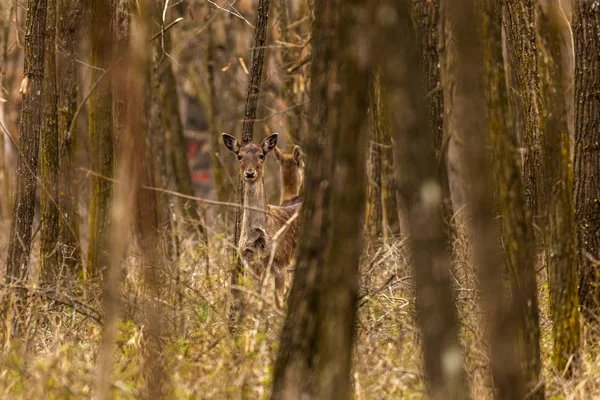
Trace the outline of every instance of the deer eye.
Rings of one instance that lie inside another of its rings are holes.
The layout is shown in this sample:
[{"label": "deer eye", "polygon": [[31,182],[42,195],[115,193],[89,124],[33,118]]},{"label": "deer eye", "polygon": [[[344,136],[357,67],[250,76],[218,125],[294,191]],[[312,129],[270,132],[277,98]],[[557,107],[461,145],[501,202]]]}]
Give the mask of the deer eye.
[{"label": "deer eye", "polygon": [[242,160],[242,156],[240,155],[237,156],[238,161],[241,161]]},{"label": "deer eye", "polygon": [[265,157],[262,153],[261,155],[260,153],[259,158],[261,161],[264,161]]}]

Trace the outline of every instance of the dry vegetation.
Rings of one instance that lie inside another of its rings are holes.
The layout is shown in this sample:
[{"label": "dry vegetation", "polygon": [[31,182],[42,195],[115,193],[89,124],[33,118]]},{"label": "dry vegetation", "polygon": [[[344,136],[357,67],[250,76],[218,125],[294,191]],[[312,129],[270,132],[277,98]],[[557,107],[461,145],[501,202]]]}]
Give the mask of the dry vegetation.
[{"label": "dry vegetation", "polygon": [[[175,283],[170,287],[161,320],[164,330],[164,350],[159,360],[147,360],[142,307],[145,299],[140,257],[133,245],[126,258],[121,296],[121,318],[112,373],[112,396],[116,399],[144,398],[144,362],[162,363],[168,373],[170,390],[167,398],[180,399],[268,398],[283,315],[273,305],[272,290],[264,290],[262,295],[250,279],[243,284],[249,294],[245,319],[236,336],[228,330],[228,311],[230,300],[230,241],[224,234],[214,234],[207,249],[196,241],[187,241],[177,263],[181,276],[170,276]],[[5,347],[0,357],[0,397],[4,399],[77,399],[90,397],[95,384],[96,355],[101,337],[102,306],[98,290],[87,282],[77,287],[56,289],[30,287],[26,310],[27,334],[18,340],[1,337]],[[361,265],[361,296],[354,356],[353,380],[356,399],[426,398],[420,358],[419,330],[415,323],[413,286],[406,256],[406,239],[397,239],[392,246],[383,246],[364,256]],[[457,290],[464,351],[473,399],[492,398],[488,353],[480,308],[479,291],[470,257],[468,240],[463,233],[455,239],[453,282]],[[586,332],[584,337],[591,338],[583,347],[582,367],[572,379],[563,379],[561,371],[552,370],[550,362],[544,362],[544,376],[548,398],[589,399],[600,395],[600,349],[593,339],[598,333]],[[538,274],[538,291],[542,313],[541,321],[543,360],[550,360],[552,344],[546,277],[542,267]],[[4,254],[7,245],[6,230],[1,229],[0,246]],[[5,299],[9,292],[3,287],[0,297]],[[207,252],[210,260],[209,267],[205,263]],[[3,318],[3,325],[11,319]]]}]

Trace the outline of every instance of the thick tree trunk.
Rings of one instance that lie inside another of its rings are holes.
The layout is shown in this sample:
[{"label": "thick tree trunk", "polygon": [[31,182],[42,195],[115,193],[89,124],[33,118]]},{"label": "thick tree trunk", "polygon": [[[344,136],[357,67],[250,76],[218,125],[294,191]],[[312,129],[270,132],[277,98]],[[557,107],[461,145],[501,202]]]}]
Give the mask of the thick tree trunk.
[{"label": "thick tree trunk", "polygon": [[586,316],[591,320],[600,311],[600,274],[598,273],[600,256],[600,96],[600,58],[600,7],[594,2],[579,0],[575,2],[574,12],[575,70],[575,99],[576,111],[574,168],[576,220],[580,277],[579,296],[581,306]]},{"label": "thick tree trunk", "polygon": [[546,222],[545,246],[548,269],[554,341],[553,360],[556,370],[563,371],[569,362],[568,373],[572,372],[574,363],[569,361],[571,357],[578,357],[580,334],[577,261],[573,201],[573,185],[570,161],[570,148],[568,114],[565,96],[565,85],[568,69],[566,61],[565,28],[566,21],[558,0],[547,0],[540,4],[540,29],[548,62],[548,86],[545,91],[545,99],[548,111],[543,140],[545,156],[543,160],[545,173],[548,184]]},{"label": "thick tree trunk", "polygon": [[[500,29],[501,5],[494,0],[485,2],[485,19],[482,27],[472,23],[478,19],[478,6],[470,0],[461,0],[447,5],[448,20],[455,28],[453,36],[456,52],[455,84],[452,88],[453,107],[449,113],[463,142],[459,156],[464,166],[466,186],[465,190],[468,218],[480,283],[482,288],[483,307],[490,337],[491,357],[491,371],[498,399],[514,399],[523,398],[525,393],[518,361],[516,341],[517,329],[512,320],[512,313],[505,301],[503,278],[503,263],[497,226],[494,220],[494,192],[487,154],[486,120],[485,116],[484,65],[498,72],[496,81],[503,78]],[[488,34],[491,27],[497,35],[486,37],[486,57],[485,61],[481,28]],[[497,112],[502,110],[506,104],[490,104],[490,111]],[[493,63],[489,47],[497,43],[495,55],[497,61]]]},{"label": "thick tree trunk", "polygon": [[47,0],[47,8],[45,38],[44,73],[43,91],[44,95],[43,103],[43,119],[40,144],[41,148],[41,179],[42,185],[41,200],[40,271],[42,281],[48,284],[55,282],[60,277],[59,262],[60,247],[58,242],[59,234],[59,158],[57,116],[58,111],[57,100],[56,59],[55,45],[56,41],[56,14],[57,8],[56,0]]},{"label": "thick tree trunk", "polygon": [[398,3],[386,5],[396,14],[393,23],[383,24],[380,19],[380,36],[374,41],[382,46],[379,52],[384,57],[382,73],[387,91],[395,138],[395,146],[400,193],[407,208],[407,222],[410,238],[411,256],[416,280],[416,305],[419,324],[421,328],[425,370],[430,394],[433,399],[461,399],[469,397],[464,371],[462,351],[458,338],[458,328],[450,278],[450,259],[447,251],[448,233],[444,228],[443,213],[443,193],[434,146],[436,135],[435,127],[431,126],[427,113],[425,83],[419,60],[420,53],[415,33],[412,27],[410,3]]},{"label": "thick tree trunk", "polygon": [[76,165],[76,156],[78,132],[74,121],[78,98],[77,77],[78,68],[76,58],[77,32],[78,22],[81,17],[83,6],[78,0],[59,0],[57,14],[59,18],[57,22],[57,56],[58,105],[59,163],[59,203],[60,207],[59,228],[59,263],[66,274],[74,276],[81,271],[82,261],[82,252],[79,241],[79,228],[77,208],[78,191],[74,181],[74,169]]},{"label": "thick tree trunk", "polygon": [[434,145],[437,156],[439,178],[442,185],[444,206],[444,219],[449,232],[452,225],[451,221],[453,213],[448,174],[448,132],[444,130],[444,92],[442,88],[440,63],[441,65],[440,48],[444,47],[445,36],[443,30],[444,24],[440,24],[440,0],[413,0],[413,18],[416,28],[416,32],[421,54],[420,58],[425,77],[427,106],[431,126],[434,131]]},{"label": "thick tree trunk", "polygon": [[[508,91],[502,45],[502,6],[500,0],[489,0],[485,2],[484,41],[488,127],[490,135],[498,208],[502,216],[503,236],[512,294],[512,307],[519,339],[518,345],[526,392],[531,399],[544,399],[544,388],[541,384],[540,335],[536,280],[536,261],[533,228],[531,223],[530,210],[526,209],[516,135],[508,112],[510,95]],[[521,398],[523,393],[518,379],[512,383],[508,379],[502,388],[496,381],[502,398]],[[496,368],[509,368],[508,363],[514,361],[511,357],[503,363],[501,356],[510,354],[511,348],[504,351],[502,346],[494,346],[499,356],[494,358],[496,362]],[[506,321],[506,327],[499,326],[495,332],[501,336],[495,339],[508,341],[516,336],[511,331],[512,322]],[[489,275],[487,280],[502,282],[502,276]],[[498,260],[496,270],[501,273],[500,261]],[[502,333],[502,328],[509,331]],[[511,388],[519,392],[511,392]],[[498,305],[503,302],[496,300]]]},{"label": "thick tree trunk", "polygon": [[8,282],[13,282],[27,279],[28,263],[30,252],[36,188],[36,174],[38,162],[39,146],[39,136],[42,126],[43,88],[44,66],[44,35],[46,27],[47,0],[31,0],[28,4],[26,27],[24,59],[24,78],[20,88],[23,98],[23,104],[20,128],[19,154],[17,166],[17,184],[14,203],[7,263],[7,271],[6,278]]},{"label": "thick tree trunk", "polygon": [[[365,197],[364,186],[357,184],[365,174],[368,95],[373,55],[369,46],[372,42],[367,31],[371,3],[356,1],[349,5],[341,6],[337,4],[317,5],[314,38],[320,43],[314,50],[311,97],[311,114],[313,126],[309,131],[317,136],[306,141],[317,143],[310,147],[309,172],[302,221],[302,227],[296,272],[290,298],[290,306],[284,329],[276,370],[272,399],[295,399],[307,396],[320,399],[351,399],[350,376],[358,284],[358,263],[361,252],[362,218]],[[331,93],[329,85],[336,85],[340,89]],[[323,188],[323,182],[331,182],[330,188]],[[337,31],[336,37],[330,34]]]},{"label": "thick tree trunk", "polygon": [[89,101],[89,118],[90,164],[92,171],[100,175],[91,177],[90,230],[87,269],[88,276],[99,276],[108,264],[109,255],[107,251],[109,247],[108,242],[110,227],[110,208],[112,193],[112,183],[109,179],[113,176],[114,139],[113,132],[113,96],[111,86],[111,71],[102,77],[103,71],[111,67],[113,60],[113,45],[115,41],[115,33],[113,13],[114,5],[112,1],[98,0],[91,0],[91,63],[94,67],[91,74],[91,82],[101,80],[91,95]]},{"label": "thick tree trunk", "polygon": [[507,35],[511,57],[515,65],[518,86],[524,111],[525,131],[522,135],[526,150],[525,154],[524,175],[526,202],[528,209],[532,210],[532,218],[542,214],[541,200],[546,192],[541,169],[541,164],[543,160],[543,154],[541,134],[544,128],[542,118],[543,114],[540,90],[540,81],[537,56],[538,50],[536,39],[534,0],[508,0],[506,4],[506,13]]},{"label": "thick tree trunk", "polygon": [[332,118],[334,100],[333,89],[336,83],[336,70],[328,63],[335,57],[335,46],[334,39],[337,25],[339,1],[315,2],[314,11],[313,40],[311,72],[310,105],[310,127],[302,145],[307,154],[311,155],[307,160],[306,176],[295,271],[292,287],[290,292],[288,312],[281,335],[279,351],[276,361],[271,399],[276,400],[299,399],[303,393],[310,393],[314,380],[311,373],[314,366],[313,354],[317,345],[316,340],[319,291],[318,282],[321,278],[331,227],[329,219],[330,186],[324,184],[331,172],[332,164],[331,143],[329,125]]}]

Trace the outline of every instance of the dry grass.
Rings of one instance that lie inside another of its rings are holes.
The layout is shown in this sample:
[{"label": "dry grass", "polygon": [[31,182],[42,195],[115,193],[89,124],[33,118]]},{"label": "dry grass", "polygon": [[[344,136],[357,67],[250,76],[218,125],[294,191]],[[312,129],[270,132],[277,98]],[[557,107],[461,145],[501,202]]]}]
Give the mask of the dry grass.
[{"label": "dry grass", "polygon": [[[161,363],[167,372],[170,389],[169,399],[259,399],[268,397],[283,317],[271,307],[272,289],[265,291],[266,302],[249,294],[245,318],[237,336],[232,336],[228,329],[228,315],[231,298],[229,286],[231,247],[224,235],[213,235],[208,249],[193,240],[186,241],[179,261],[165,269],[166,280],[162,309],[163,347],[161,359],[147,360],[144,309],[146,299],[142,277],[145,266],[133,245],[124,264],[120,325],[112,375],[113,399],[142,399],[147,395],[144,374],[145,363]],[[95,362],[102,328],[94,318],[102,311],[98,285],[88,282],[62,289],[32,290],[24,313],[29,320],[26,337],[10,341],[0,333],[4,347],[0,355],[0,399],[89,399],[94,388]],[[362,258],[362,284],[353,379],[357,399],[426,398],[421,368],[419,334],[414,318],[413,286],[406,258],[405,240],[399,240],[391,246],[383,246]],[[476,272],[470,260],[469,241],[460,233],[455,244],[455,265],[453,273],[472,399],[491,398],[487,350],[477,287]],[[544,374],[548,398],[588,399],[600,397],[600,350],[596,341],[600,333],[587,332],[581,367],[574,379],[566,380],[550,367],[551,335],[545,275],[540,273],[539,295],[542,308],[541,324],[543,333]],[[0,256],[5,257],[8,229],[0,229]],[[0,290],[0,298],[7,299],[10,291],[5,287]],[[256,290],[251,279],[244,283],[249,291]],[[210,264],[204,262],[208,253]]]}]

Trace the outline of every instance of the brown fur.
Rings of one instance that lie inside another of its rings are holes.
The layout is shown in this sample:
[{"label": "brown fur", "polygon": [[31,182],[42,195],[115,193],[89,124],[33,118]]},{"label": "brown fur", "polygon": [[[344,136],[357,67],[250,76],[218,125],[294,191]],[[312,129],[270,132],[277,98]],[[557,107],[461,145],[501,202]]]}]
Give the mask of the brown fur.
[{"label": "brown fur", "polygon": [[296,204],[302,201],[301,197],[299,196],[304,180],[304,155],[299,146],[295,146],[293,152],[289,154],[283,153],[277,146],[274,151],[277,160],[280,165],[281,190],[280,203],[281,206]]},{"label": "brown fur", "polygon": [[263,178],[264,168],[264,162],[267,155],[275,146],[277,141],[277,134],[270,135],[260,146],[254,143],[249,143],[242,146],[231,136],[223,134],[223,140],[227,148],[237,155],[240,169],[240,174],[246,182],[246,189],[243,203],[244,207],[239,245],[244,262],[248,265],[258,274],[262,275],[269,264],[273,249],[274,253],[271,269],[275,282],[275,295],[277,303],[281,307],[281,298],[285,289],[286,276],[294,254],[297,243],[299,221],[298,217],[288,225],[285,230],[277,239],[276,245],[273,241],[275,236],[295,213],[299,210],[301,203],[283,207],[267,205]]}]

